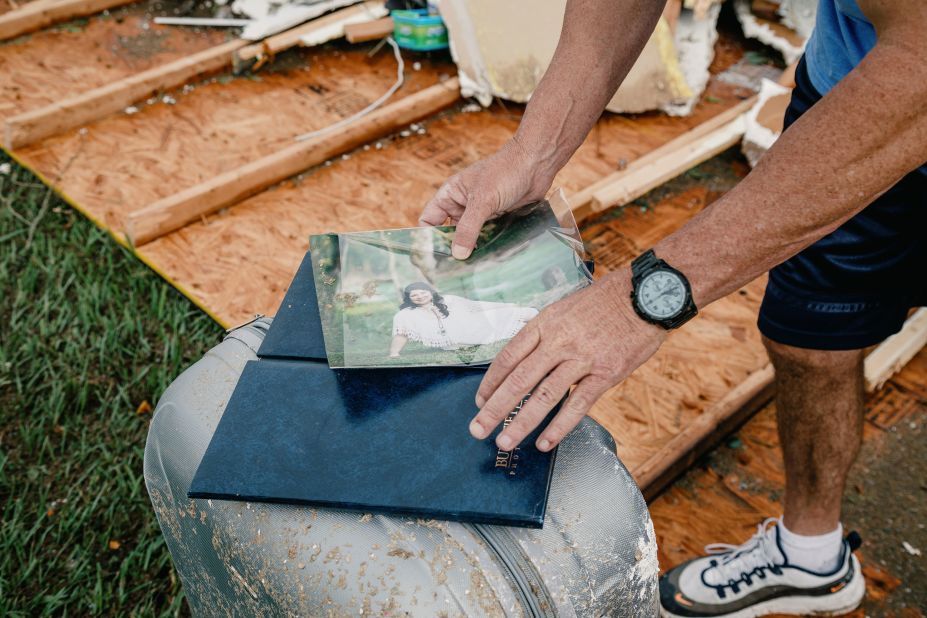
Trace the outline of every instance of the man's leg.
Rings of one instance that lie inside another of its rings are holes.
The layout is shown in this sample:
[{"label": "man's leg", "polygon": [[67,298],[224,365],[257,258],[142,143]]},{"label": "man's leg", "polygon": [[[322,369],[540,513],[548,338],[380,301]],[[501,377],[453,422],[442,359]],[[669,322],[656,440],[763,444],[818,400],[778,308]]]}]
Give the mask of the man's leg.
[{"label": "man's leg", "polygon": [[800,614],[847,612],[857,607],[866,591],[859,563],[850,553],[859,545],[852,535],[845,540],[840,522],[841,499],[848,474],[861,446],[863,415],[863,349],[826,351],[791,346],[763,338],[776,372],[778,427],[785,463],[786,483],[783,519],[770,518],[761,524],[753,538],[739,546],[720,544],[706,547],[707,555],[674,568],[660,579],[661,613],[664,618],[706,616],[745,618],[777,613]]},{"label": "man's leg", "polygon": [[861,446],[863,419],[863,350],[829,351],[803,349],[782,344],[763,338],[776,372],[778,430],[784,458],[786,479],[783,523],[788,530],[799,535],[811,536],[824,534],[838,529],[842,496],[848,474]]}]

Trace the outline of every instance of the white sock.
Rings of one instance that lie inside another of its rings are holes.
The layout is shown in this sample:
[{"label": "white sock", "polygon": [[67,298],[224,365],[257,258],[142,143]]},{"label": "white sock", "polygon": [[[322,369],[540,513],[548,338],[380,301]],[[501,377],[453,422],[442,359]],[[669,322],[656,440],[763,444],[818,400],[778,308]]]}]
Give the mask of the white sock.
[{"label": "white sock", "polygon": [[843,529],[841,524],[834,530],[826,534],[810,536],[796,534],[788,530],[780,517],[778,527],[781,543],[789,563],[817,573],[827,573],[836,569],[841,555],[843,540]]}]

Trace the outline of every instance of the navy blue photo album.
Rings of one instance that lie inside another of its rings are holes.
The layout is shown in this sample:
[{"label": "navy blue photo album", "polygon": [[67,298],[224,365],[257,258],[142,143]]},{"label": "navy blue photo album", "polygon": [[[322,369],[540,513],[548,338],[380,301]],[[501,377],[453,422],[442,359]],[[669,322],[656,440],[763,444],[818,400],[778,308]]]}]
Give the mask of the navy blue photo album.
[{"label": "navy blue photo album", "polygon": [[556,451],[543,454],[533,444],[559,407],[513,452],[499,451],[493,442],[501,426],[485,440],[473,439],[467,428],[476,411],[474,397],[486,368],[440,367],[331,369],[326,361],[310,258],[307,254],[259,351],[259,359],[247,363],[188,491],[188,497],[311,505],[356,511],[537,528],[542,527]]}]

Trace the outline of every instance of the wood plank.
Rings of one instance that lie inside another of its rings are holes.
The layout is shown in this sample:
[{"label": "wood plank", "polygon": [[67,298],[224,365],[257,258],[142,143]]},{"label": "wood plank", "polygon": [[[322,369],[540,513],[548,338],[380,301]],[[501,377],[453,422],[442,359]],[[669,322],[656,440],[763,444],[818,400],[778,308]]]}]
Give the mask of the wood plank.
[{"label": "wood plank", "polygon": [[394,31],[394,24],[391,17],[385,17],[380,19],[346,25],[344,29],[347,41],[351,43],[359,43],[383,38],[391,35]]},{"label": "wood plank", "polygon": [[927,308],[921,307],[907,319],[901,331],[890,337],[883,342],[867,356],[865,363],[866,385],[867,392],[871,392],[880,388],[896,373],[902,369],[927,343]]},{"label": "wood plank", "polygon": [[0,40],[10,39],[45,27],[55,23],[89,15],[123,5],[129,4],[133,0],[33,0],[16,9],[0,15]]},{"label": "wood plank", "polygon": [[743,134],[743,115],[756,103],[756,97],[750,97],[711,118],[694,128],[629,163],[625,169],[610,174],[569,197],[569,202],[576,218],[580,220],[607,208],[625,204],[733,145]]},{"label": "wood plank", "polygon": [[120,111],[132,103],[159,91],[178,87],[194,76],[221,69],[231,63],[231,53],[247,44],[241,40],[234,40],[191,55],[175,61],[28,112],[12,117],[5,122],[4,143],[7,149],[20,148],[44,138],[81,126],[114,112]]},{"label": "wood plank", "polygon": [[460,97],[458,79],[451,78],[383,107],[352,123],[339,132],[321,135],[307,141],[295,143],[284,149],[159,201],[128,216],[125,227],[127,236],[135,246],[142,245],[219,209],[232,204],[326,160],[430,115],[454,103]]}]

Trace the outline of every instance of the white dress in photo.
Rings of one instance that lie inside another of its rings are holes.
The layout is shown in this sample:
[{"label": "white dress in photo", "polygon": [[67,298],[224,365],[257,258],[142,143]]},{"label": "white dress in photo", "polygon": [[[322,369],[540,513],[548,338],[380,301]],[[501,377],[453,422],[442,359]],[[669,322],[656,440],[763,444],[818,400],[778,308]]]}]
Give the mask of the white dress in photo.
[{"label": "white dress in photo", "polygon": [[507,303],[476,301],[453,295],[445,295],[443,300],[449,312],[447,318],[433,305],[403,308],[395,315],[393,321],[393,335],[406,337],[430,347],[449,349],[454,349],[464,346],[489,344],[509,339],[519,332],[526,322],[538,314],[538,309]]}]

